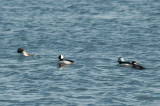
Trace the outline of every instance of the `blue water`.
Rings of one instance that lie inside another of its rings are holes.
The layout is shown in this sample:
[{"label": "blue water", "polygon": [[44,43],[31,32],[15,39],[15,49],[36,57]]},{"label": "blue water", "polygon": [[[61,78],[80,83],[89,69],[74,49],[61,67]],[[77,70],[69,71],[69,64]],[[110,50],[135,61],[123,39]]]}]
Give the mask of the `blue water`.
[{"label": "blue water", "polygon": [[[150,106],[160,106],[160,22],[160,0],[1,0],[0,5],[0,77],[0,106],[59,106],[63,105],[68,106]],[[129,61],[136,60],[138,64],[142,65],[148,69],[142,70],[137,70],[130,67],[126,68],[118,66],[117,59],[122,56],[124,59]],[[74,60],[76,64],[63,67],[58,67],[58,55],[63,54],[66,59]],[[24,57],[17,53],[18,47],[23,47],[27,52],[36,54],[34,57]]]}]

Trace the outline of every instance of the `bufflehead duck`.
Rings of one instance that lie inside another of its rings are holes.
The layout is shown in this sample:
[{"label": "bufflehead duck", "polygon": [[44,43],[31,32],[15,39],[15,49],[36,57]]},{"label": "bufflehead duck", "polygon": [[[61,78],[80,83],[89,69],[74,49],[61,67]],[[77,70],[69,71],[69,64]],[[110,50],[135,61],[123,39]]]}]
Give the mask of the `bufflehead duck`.
[{"label": "bufflehead duck", "polygon": [[19,48],[17,51],[17,52],[22,54],[24,56],[34,56],[34,54],[30,54],[25,51],[24,50],[23,48]]},{"label": "bufflehead duck", "polygon": [[132,65],[133,64],[129,62],[125,62],[123,58],[121,56],[118,60],[119,64],[123,67],[127,67]]},{"label": "bufflehead duck", "polygon": [[64,55],[59,55],[59,64],[74,64],[74,61],[70,60],[65,60],[63,56]]},{"label": "bufflehead duck", "polygon": [[143,66],[137,65],[136,61],[132,61],[133,68],[143,70],[141,69],[145,69]]}]

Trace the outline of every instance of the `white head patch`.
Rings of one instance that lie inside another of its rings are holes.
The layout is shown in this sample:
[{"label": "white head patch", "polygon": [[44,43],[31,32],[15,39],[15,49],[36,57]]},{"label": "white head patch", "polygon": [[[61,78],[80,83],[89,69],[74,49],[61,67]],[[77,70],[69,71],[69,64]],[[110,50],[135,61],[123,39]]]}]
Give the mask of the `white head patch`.
[{"label": "white head patch", "polygon": [[124,62],[124,59],[120,57],[119,60],[119,61]]},{"label": "white head patch", "polygon": [[63,55],[60,55],[59,58],[63,60],[64,59]]}]

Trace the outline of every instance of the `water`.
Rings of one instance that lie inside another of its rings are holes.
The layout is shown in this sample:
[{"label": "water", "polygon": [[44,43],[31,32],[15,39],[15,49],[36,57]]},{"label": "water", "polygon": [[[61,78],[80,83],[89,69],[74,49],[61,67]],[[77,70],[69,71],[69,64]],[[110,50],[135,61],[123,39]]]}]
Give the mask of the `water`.
[{"label": "water", "polygon": [[[157,106],[160,104],[160,63],[159,65],[160,53],[160,2],[156,0],[83,0],[13,0],[1,0],[0,7],[0,64],[0,106],[50,106],[60,105],[75,106],[116,106],[128,106],[132,105]],[[140,64],[147,68],[146,70],[137,70],[130,68],[124,68],[117,65],[117,58],[122,57],[129,61],[135,60]],[[76,64],[59,68],[57,64],[58,62],[58,55],[63,54],[65,58],[73,60],[77,63]],[[24,48],[27,52],[36,54],[34,57],[22,57],[16,52],[19,47]]]}]

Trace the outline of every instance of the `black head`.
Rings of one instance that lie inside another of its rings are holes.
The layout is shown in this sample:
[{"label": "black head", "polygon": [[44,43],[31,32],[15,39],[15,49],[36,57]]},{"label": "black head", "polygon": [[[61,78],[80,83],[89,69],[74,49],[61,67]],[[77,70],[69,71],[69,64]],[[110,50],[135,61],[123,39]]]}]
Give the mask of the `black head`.
[{"label": "black head", "polygon": [[19,53],[21,53],[25,50],[23,48],[19,48],[17,51]]},{"label": "black head", "polygon": [[58,59],[59,57],[59,60],[63,60],[64,59],[63,55],[59,55]]},{"label": "black head", "polygon": [[136,61],[132,61],[132,65],[136,65],[137,64]]}]

